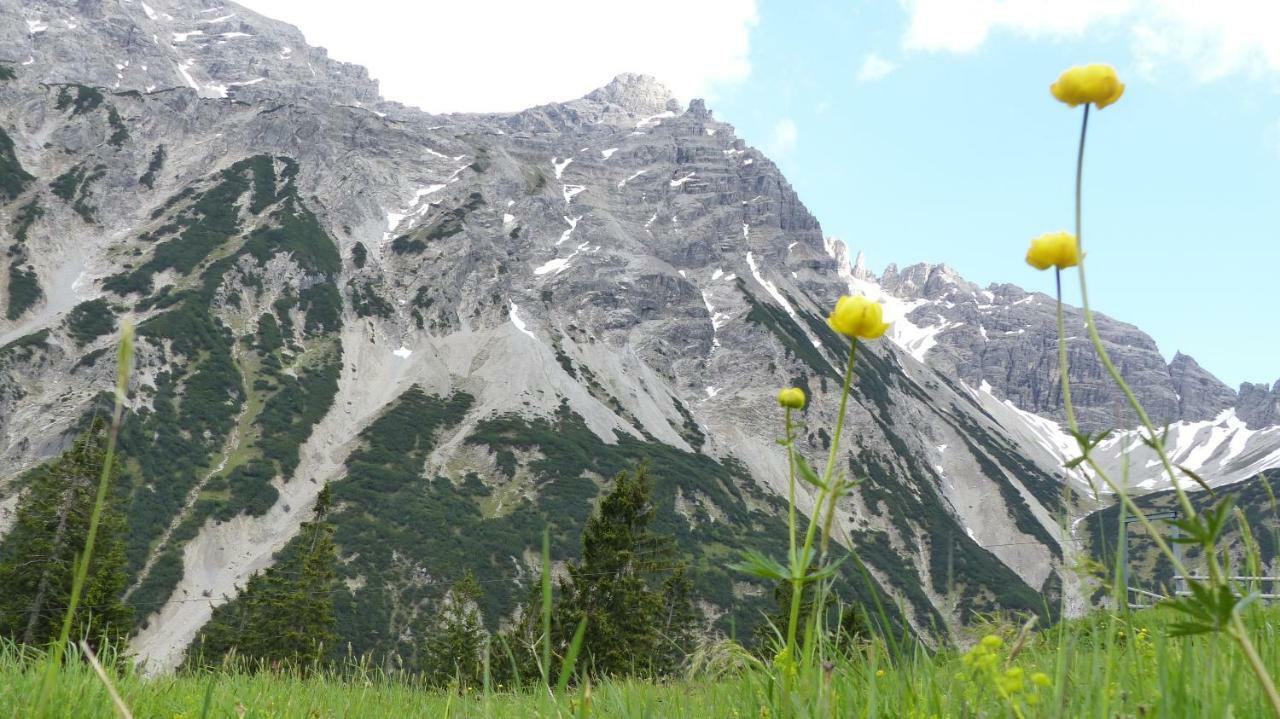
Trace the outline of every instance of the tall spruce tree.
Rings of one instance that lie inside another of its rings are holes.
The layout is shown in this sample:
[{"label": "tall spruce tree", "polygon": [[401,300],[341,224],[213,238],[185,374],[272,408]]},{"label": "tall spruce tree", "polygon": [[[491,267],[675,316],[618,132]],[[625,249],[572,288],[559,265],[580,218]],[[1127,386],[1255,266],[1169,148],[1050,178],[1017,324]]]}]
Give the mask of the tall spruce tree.
[{"label": "tall spruce tree", "polygon": [[[83,554],[100,478],[106,458],[108,423],[98,418],[61,456],[33,471],[27,478],[26,487],[17,507],[15,525],[0,544],[0,635],[23,644],[45,645],[57,639],[70,598],[76,560]],[[118,507],[120,494],[113,486],[101,511],[96,542],[80,604],[72,625],[71,637],[99,646],[121,641],[132,626],[132,611],[120,601],[126,586],[124,543],[126,524]],[[119,476],[118,463],[110,469],[109,482]]]},{"label": "tall spruce tree", "polygon": [[568,564],[567,577],[560,582],[560,601],[555,610],[557,642],[563,648],[584,617],[587,622],[579,661],[586,671],[600,676],[659,675],[673,671],[685,655],[693,632],[694,620],[689,583],[671,538],[655,534],[649,527],[655,515],[647,466],[642,464],[630,472],[621,472],[584,529],[581,561]]},{"label": "tall spruce tree", "polygon": [[285,666],[305,672],[324,661],[333,650],[337,639],[333,595],[336,579],[336,548],[333,538],[335,527],[326,519],[331,503],[327,486],[318,496],[312,520],[302,524],[299,534],[283,551],[276,564],[251,578],[239,600],[219,607],[201,634],[189,655],[189,662],[208,664],[219,661],[232,651],[249,662],[251,668]]},{"label": "tall spruce tree", "polygon": [[455,682],[459,691],[476,686],[481,682],[481,651],[486,638],[479,609],[480,587],[473,573],[468,571],[442,599],[440,609],[432,626],[428,628],[421,664],[423,677],[434,686],[444,686]]}]

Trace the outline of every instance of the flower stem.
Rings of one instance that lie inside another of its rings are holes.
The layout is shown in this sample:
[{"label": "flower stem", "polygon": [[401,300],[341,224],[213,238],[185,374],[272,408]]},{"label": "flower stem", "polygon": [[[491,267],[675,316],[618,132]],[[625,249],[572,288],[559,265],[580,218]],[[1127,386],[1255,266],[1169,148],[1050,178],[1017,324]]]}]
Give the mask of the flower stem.
[{"label": "flower stem", "polygon": [[[1075,226],[1080,258],[1078,266],[1083,314],[1091,342],[1103,366],[1124,395],[1148,435],[1150,443],[1171,480],[1179,503],[1187,519],[1194,519],[1197,514],[1178,478],[1161,439],[1144,409],[1111,360],[1103,345],[1089,304],[1082,239],[1082,185],[1084,153],[1088,128],[1089,104],[1084,107],[1077,160],[1075,198]],[[1280,718],[1280,698],[1273,681],[1250,639],[1239,615],[1234,613],[1226,630],[1240,646],[1252,670],[1267,696],[1274,714]],[[1135,515],[1182,576],[1188,574],[1146,517],[1128,497],[1127,491],[1118,487],[1106,475],[1099,472],[1126,505]],[[1215,586],[1225,586],[1227,582],[1222,572],[1212,540],[1204,547],[1210,583]],[[1065,351],[1065,340],[1060,322],[1059,332],[1060,360]],[[1097,464],[1089,456],[1089,449],[1085,449],[1086,460],[1098,472]],[[1064,401],[1068,401],[1069,393],[1064,390]],[[1065,386],[1065,363],[1062,378]]]},{"label": "flower stem", "polygon": [[796,490],[794,444],[794,428],[792,420],[792,408],[788,406],[785,410],[785,436],[788,466],[788,495],[789,515],[788,520],[789,533],[790,561],[794,562],[796,558]]},{"label": "flower stem", "polygon": [[811,559],[814,540],[826,496],[831,489],[832,476],[836,462],[855,365],[857,342],[856,337],[851,344],[832,441],[827,464],[822,480],[822,485],[815,499],[799,560],[793,565],[791,579],[793,588],[788,625],[787,648],[790,658],[795,659],[795,639],[801,604],[801,598]]},{"label": "flower stem", "polygon": [[1082,240],[1082,192],[1083,166],[1090,106],[1086,104],[1084,108],[1077,161],[1075,196],[1075,227],[1080,256],[1078,267],[1082,308],[1090,339],[1102,364],[1123,394],[1149,436],[1150,441],[1172,483],[1183,511],[1187,518],[1195,518],[1196,512],[1179,481],[1173,466],[1149,417],[1131,389],[1111,360],[1103,344],[1094,319],[1088,297],[1085,263]]}]

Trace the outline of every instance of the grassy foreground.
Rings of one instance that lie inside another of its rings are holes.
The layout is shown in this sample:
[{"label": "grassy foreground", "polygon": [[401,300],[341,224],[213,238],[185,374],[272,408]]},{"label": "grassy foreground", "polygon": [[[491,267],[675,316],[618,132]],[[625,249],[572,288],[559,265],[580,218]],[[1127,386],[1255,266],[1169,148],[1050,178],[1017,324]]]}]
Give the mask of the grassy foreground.
[{"label": "grassy foreground", "polygon": [[[573,687],[561,695],[494,688],[462,695],[417,687],[411,681],[374,673],[303,678],[278,674],[200,673],[158,678],[142,678],[121,661],[106,669],[125,706],[137,717],[189,718],[204,717],[741,717],[1253,717],[1268,714],[1267,701],[1235,646],[1220,634],[1170,638],[1169,629],[1179,616],[1163,608],[1120,617],[1100,613],[1026,635],[1020,644],[1017,628],[995,628],[969,652],[931,655],[915,649],[897,663],[883,644],[871,643],[828,668],[799,674],[796,691],[783,700],[764,669],[748,669],[716,675],[734,665],[733,657],[710,651],[710,674],[662,684],[628,680]],[[87,663],[74,659],[58,677],[49,717],[119,717],[104,683]],[[0,715],[24,717],[39,680],[41,662],[21,659],[12,647],[0,649]],[[1245,622],[1269,669],[1280,670],[1280,609],[1258,608],[1246,613]]]}]

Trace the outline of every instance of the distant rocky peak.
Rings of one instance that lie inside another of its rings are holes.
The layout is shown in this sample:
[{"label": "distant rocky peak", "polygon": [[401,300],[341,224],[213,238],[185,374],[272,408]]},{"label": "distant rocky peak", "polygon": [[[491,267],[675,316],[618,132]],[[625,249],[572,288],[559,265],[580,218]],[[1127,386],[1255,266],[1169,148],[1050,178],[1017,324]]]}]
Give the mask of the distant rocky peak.
[{"label": "distant rocky peak", "polygon": [[678,113],[682,109],[680,104],[666,87],[650,75],[631,73],[622,73],[613,78],[608,84],[587,94],[583,99],[612,104],[635,115],[648,116],[659,114],[667,111]]},{"label": "distant rocky peak", "polygon": [[862,279],[871,279],[872,273],[866,267],[864,254],[860,249],[857,253],[852,265],[852,273],[855,278]]},{"label": "distant rocky peak", "polygon": [[835,262],[838,275],[848,284],[852,286],[854,280],[868,281],[875,282],[875,276],[866,268],[863,254],[860,250],[852,262],[849,257],[849,249],[847,244],[836,236],[826,235],[823,239],[825,253]]},{"label": "distant rocky peak", "polygon": [[1239,391],[1236,410],[1237,414],[1251,430],[1280,424],[1280,379],[1270,389],[1263,383],[1243,383]]},{"label": "distant rocky peak", "polygon": [[1219,413],[1235,404],[1236,400],[1236,393],[1199,365],[1191,356],[1176,352],[1169,366],[1169,374],[1178,403],[1179,417],[1183,419],[1200,420],[1216,417]]},{"label": "distant rocky peak", "polygon": [[889,292],[904,299],[939,299],[958,291],[971,295],[977,292],[978,288],[965,280],[952,268],[944,264],[919,263],[900,269],[894,264],[888,265],[880,279],[880,284]]},{"label": "distant rocky peak", "polygon": [[30,75],[46,83],[81,83],[118,91],[156,92],[187,87],[205,99],[277,97],[287,100],[305,98],[343,105],[370,106],[382,103],[377,84],[362,66],[332,60],[324,49],[308,45],[298,28],[260,15],[235,3],[195,0],[0,0],[0,60],[19,62]]}]

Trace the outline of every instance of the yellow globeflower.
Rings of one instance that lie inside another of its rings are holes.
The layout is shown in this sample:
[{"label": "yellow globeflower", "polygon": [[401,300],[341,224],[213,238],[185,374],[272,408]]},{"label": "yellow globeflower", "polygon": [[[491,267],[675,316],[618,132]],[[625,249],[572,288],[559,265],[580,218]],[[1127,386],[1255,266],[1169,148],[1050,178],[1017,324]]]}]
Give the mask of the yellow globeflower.
[{"label": "yellow globeflower", "polygon": [[862,296],[841,296],[828,319],[829,326],[836,331],[847,336],[870,340],[881,337],[890,325],[882,321],[882,309],[881,305]]},{"label": "yellow globeflower", "polygon": [[800,388],[794,387],[782,389],[778,394],[778,401],[779,405],[785,408],[798,409],[803,409],[805,405],[806,399],[804,392]]},{"label": "yellow globeflower", "polygon": [[1056,99],[1072,107],[1093,102],[1098,109],[1102,109],[1115,102],[1123,95],[1126,86],[1118,80],[1114,67],[1104,64],[1092,64],[1083,66],[1074,66],[1063,72],[1057,81],[1050,86],[1051,92]]},{"label": "yellow globeflower", "polygon": [[1080,259],[1079,246],[1075,236],[1065,231],[1058,231],[1044,234],[1033,239],[1026,255],[1026,262],[1037,269],[1044,270],[1054,266],[1061,270],[1078,265]]}]

